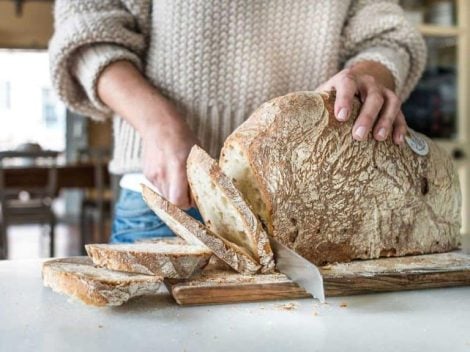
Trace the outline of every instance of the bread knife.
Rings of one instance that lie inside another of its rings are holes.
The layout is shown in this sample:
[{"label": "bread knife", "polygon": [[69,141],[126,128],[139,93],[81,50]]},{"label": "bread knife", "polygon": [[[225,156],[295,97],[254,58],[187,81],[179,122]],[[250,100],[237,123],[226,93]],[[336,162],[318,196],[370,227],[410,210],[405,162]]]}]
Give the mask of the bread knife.
[{"label": "bread knife", "polygon": [[319,270],[315,265],[298,254],[297,253],[270,236],[270,243],[276,258],[276,263],[277,269],[303,288],[315,298],[321,302],[325,302],[325,296],[322,276]]}]

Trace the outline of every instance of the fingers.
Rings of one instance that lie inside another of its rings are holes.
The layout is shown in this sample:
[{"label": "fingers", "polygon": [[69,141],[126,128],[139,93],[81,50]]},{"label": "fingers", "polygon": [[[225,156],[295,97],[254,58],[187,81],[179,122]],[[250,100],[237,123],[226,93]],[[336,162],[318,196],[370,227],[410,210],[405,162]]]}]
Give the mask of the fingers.
[{"label": "fingers", "polygon": [[188,188],[188,194],[190,201],[190,207],[193,208],[197,208],[197,205],[193,197],[189,186]]},{"label": "fingers", "polygon": [[169,201],[174,204],[178,207],[185,210],[191,208],[191,202],[188,193],[188,188],[181,185],[171,184],[170,187],[170,192],[168,198]]},{"label": "fingers", "polygon": [[385,98],[384,104],[379,115],[378,119],[374,128],[374,136],[376,140],[380,141],[384,141],[389,135],[392,131],[394,122],[397,119],[400,112],[400,101],[398,97],[390,90],[384,89],[383,94]]},{"label": "fingers", "polygon": [[191,206],[191,198],[189,192],[189,187],[185,168],[173,168],[170,177],[167,182],[169,185],[169,190],[167,199],[172,203],[182,209],[189,209]]},{"label": "fingers", "polygon": [[352,102],[357,90],[357,84],[354,77],[349,70],[343,70],[338,76],[335,80],[334,88],[336,89],[336,96],[335,105],[334,109],[336,118],[340,121],[347,121],[350,115],[352,104]]},{"label": "fingers", "polygon": [[162,196],[175,205],[182,209],[189,209],[192,205],[192,201],[189,190],[189,187],[186,175],[186,171],[184,167],[173,166],[168,169],[158,169],[151,171],[147,170],[143,172],[147,178],[157,189]]},{"label": "fingers", "polygon": [[366,93],[361,92],[361,96],[364,96],[364,102],[362,106],[358,117],[353,127],[353,138],[359,141],[362,141],[366,139],[374,124],[381,110],[384,103],[384,98],[380,89],[374,85],[370,87],[365,87]]},{"label": "fingers", "polygon": [[165,180],[166,176],[165,175],[165,171],[166,170],[157,168],[158,169],[145,168],[144,166],[143,172],[148,181],[157,189],[160,194],[164,196],[168,193],[168,189],[166,183],[162,181]]},{"label": "fingers", "polygon": [[352,134],[354,139],[361,141],[366,140],[372,130],[373,137],[378,141],[384,141],[391,135],[395,143],[399,144],[403,143],[407,128],[406,122],[404,117],[400,110],[401,103],[400,100],[393,91],[386,88],[373,76],[366,74],[361,75],[353,74],[350,69],[345,69],[320,86],[316,91],[336,89],[336,97],[334,109],[334,113],[337,120],[342,121],[347,121],[351,114],[353,100],[355,95],[359,95],[362,103],[362,107],[354,124]]},{"label": "fingers", "polygon": [[394,143],[398,145],[402,145],[404,142],[404,138],[407,132],[408,128],[405,118],[402,112],[400,111],[397,116],[397,117],[394,122],[393,127],[393,139]]}]

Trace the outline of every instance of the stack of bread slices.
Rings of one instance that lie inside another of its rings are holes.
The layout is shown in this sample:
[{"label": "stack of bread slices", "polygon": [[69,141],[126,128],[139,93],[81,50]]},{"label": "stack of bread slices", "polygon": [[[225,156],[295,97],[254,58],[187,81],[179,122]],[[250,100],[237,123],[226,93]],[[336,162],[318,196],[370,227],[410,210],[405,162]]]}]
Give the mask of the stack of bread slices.
[{"label": "stack of bread slices", "polygon": [[244,198],[228,177],[223,174],[215,160],[199,147],[194,146],[187,160],[188,177],[195,201],[207,224],[201,223],[168,201],[149,187],[142,185],[142,196],[149,206],[184,242],[162,241],[128,244],[90,244],[85,247],[90,258],[77,257],[51,260],[43,264],[43,283],[55,291],[69,295],[87,304],[98,306],[119,305],[133,297],[157,293],[160,285],[165,278],[174,279],[186,279],[197,273],[207,265],[213,254],[234,270],[242,274],[270,273],[274,271],[274,260],[268,237],[260,222],[245,202]]},{"label": "stack of bread slices", "polygon": [[458,178],[449,155],[435,143],[426,137],[410,131],[405,146],[396,146],[390,138],[383,142],[377,142],[370,135],[368,140],[361,142],[353,140],[351,130],[360,109],[360,102],[355,99],[350,118],[347,122],[338,122],[333,114],[335,95],[311,92],[297,92],[273,100],[264,104],[227,139],[221,152],[220,165],[198,146],[194,146],[187,160],[187,175],[193,197],[204,220],[204,224],[197,221],[145,185],[142,190],[143,197],[151,209],[185,242],[181,244],[154,243],[115,245],[98,244],[85,246],[90,259],[76,258],[53,260],[44,264],[43,273],[45,285],[94,305],[118,305],[135,296],[156,292],[164,278],[185,279],[204,268],[213,254],[237,272],[244,275],[270,273],[276,269],[268,234],[318,265],[335,262],[450,251],[460,244],[461,200]]}]

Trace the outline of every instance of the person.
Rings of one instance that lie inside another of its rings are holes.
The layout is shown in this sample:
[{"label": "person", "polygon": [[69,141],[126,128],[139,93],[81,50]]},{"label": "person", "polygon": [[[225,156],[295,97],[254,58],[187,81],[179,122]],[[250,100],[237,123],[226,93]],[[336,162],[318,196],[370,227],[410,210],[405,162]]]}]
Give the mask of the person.
[{"label": "person", "polygon": [[98,120],[113,119],[114,149],[109,171],[123,176],[120,183],[122,189],[116,206],[111,242],[131,242],[144,238],[173,234],[145,204],[139,192],[139,183],[148,180],[162,195],[201,221],[190,195],[184,163],[192,146],[198,143],[216,158],[224,140],[256,107],[274,97],[301,90],[336,90],[335,117],[344,122],[349,118],[353,96],[358,95],[363,104],[352,131],[352,137],[359,141],[371,138],[381,141],[391,137],[396,144],[403,144],[407,128],[400,106],[418,81],[425,65],[426,53],[424,41],[416,29],[406,21],[396,0],[229,0],[57,0],[55,7],[55,33],[49,45],[52,81],[57,93],[70,109]]}]

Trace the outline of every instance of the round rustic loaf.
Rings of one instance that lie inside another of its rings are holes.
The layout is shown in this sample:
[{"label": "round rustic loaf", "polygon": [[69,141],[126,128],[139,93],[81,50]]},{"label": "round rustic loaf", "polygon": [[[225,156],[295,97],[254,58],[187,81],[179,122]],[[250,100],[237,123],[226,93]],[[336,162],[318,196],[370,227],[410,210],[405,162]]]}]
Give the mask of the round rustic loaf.
[{"label": "round rustic loaf", "polygon": [[426,148],[417,153],[407,144],[397,147],[390,138],[383,142],[377,142],[370,135],[367,141],[359,142],[352,138],[351,130],[360,106],[355,100],[351,118],[346,122],[338,122],[333,115],[334,94],[322,94],[311,92],[297,92],[271,100],[263,105],[227,139],[221,153],[220,165],[225,173],[232,178],[270,234],[316,264],[374,258],[449,251],[458,247],[460,239],[461,209],[461,197],[458,178],[449,155],[434,142],[422,135],[418,135]]}]

